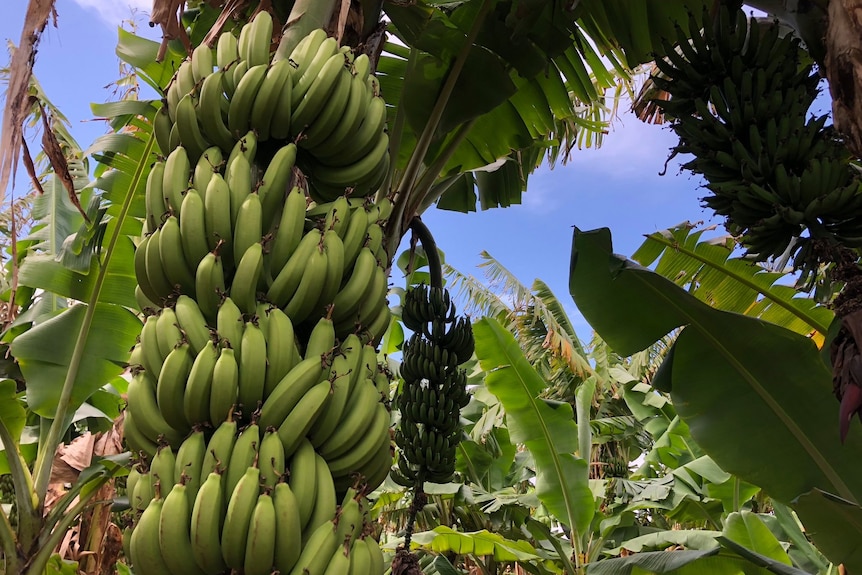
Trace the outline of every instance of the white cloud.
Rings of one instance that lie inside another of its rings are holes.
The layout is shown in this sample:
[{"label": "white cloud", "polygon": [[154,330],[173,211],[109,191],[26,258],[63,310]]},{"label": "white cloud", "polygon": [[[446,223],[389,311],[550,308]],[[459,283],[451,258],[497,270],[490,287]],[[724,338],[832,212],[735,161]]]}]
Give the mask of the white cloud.
[{"label": "white cloud", "polygon": [[104,23],[112,28],[117,27],[125,21],[133,18],[139,25],[148,23],[150,14],[152,7],[152,0],[123,0],[119,1],[111,0],[72,0],[82,8],[86,10],[94,11]]}]

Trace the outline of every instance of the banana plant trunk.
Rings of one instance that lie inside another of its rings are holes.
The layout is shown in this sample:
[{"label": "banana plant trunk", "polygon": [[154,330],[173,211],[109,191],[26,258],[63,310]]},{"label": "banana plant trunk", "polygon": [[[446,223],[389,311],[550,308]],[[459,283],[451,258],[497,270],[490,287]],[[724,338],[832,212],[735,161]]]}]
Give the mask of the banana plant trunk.
[{"label": "banana plant trunk", "polygon": [[862,0],[830,0],[828,7],[828,22],[825,38],[826,47],[825,70],[831,95],[834,126],[844,136],[846,145],[856,157],[862,157]]}]

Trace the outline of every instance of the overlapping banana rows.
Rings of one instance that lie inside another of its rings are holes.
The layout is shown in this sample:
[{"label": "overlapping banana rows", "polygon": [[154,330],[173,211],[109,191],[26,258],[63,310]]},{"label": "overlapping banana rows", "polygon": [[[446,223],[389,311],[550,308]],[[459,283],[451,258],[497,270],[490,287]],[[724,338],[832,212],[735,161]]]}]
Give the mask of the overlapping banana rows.
[{"label": "overlapping banana rows", "polygon": [[306,196],[298,186],[285,196],[283,191],[289,184],[295,149],[293,143],[280,148],[263,175],[263,182],[253,192],[254,170],[249,162],[257,148],[256,137],[250,133],[236,143],[221,175],[221,155],[217,148],[208,149],[192,172],[184,147],[177,147],[164,163],[156,163],[147,181],[147,232],[136,251],[135,266],[142,307],[159,307],[179,294],[195,298],[205,319],[214,325],[222,296],[227,292],[243,313],[255,314],[260,298],[284,310],[294,323],[312,322],[326,313],[329,306],[339,339],[358,329],[367,334],[369,341],[376,341],[388,326],[390,314],[386,303],[387,279],[383,266],[388,259],[383,246],[382,222],[391,214],[392,204],[387,198],[375,204],[365,199],[340,197],[331,202],[307,208]]},{"label": "overlapping banana rows", "polygon": [[249,575],[267,575],[275,571],[288,575],[377,575],[383,572],[383,557],[377,544],[368,534],[366,522],[367,500],[350,487],[344,491],[340,506],[329,467],[307,439],[301,442],[289,463],[289,481],[284,481],[285,458],[277,432],[250,424],[238,434],[235,421],[226,420],[206,444],[203,430],[193,432],[175,455],[169,446],[160,447],[149,468],[135,466],[129,475],[127,486],[132,507],[143,512],[135,528],[124,533],[124,547],[140,575],[215,575],[231,569]]},{"label": "overlapping banana rows", "polygon": [[[828,232],[847,245],[862,245],[862,228],[858,224],[862,201],[859,178],[852,173],[844,148],[824,126],[828,117],[808,118],[808,111],[816,96],[818,78],[810,65],[800,65],[798,43],[790,34],[780,37],[778,24],[761,25],[756,19],[749,20],[741,9],[732,14],[722,8],[712,27],[707,23],[702,33],[694,33],[690,41],[679,27],[676,48],[666,44],[667,59],[655,62],[662,75],[654,78],[657,86],[673,95],[671,100],[656,103],[674,118],[674,128],[681,140],[674,153],[692,153],[696,157],[682,166],[704,175],[713,194],[703,199],[705,204],[727,218],[732,233],[745,232],[748,251],[762,259],[782,254],[793,237],[798,237],[806,226],[818,233]],[[699,30],[693,18],[688,27]],[[805,253],[799,252],[797,261],[805,260]]]},{"label": "overlapping banana rows", "polygon": [[391,479],[406,487],[414,487],[419,477],[426,481],[445,483],[451,481],[455,470],[455,452],[460,439],[460,411],[470,401],[466,386],[466,371],[457,367],[472,356],[474,345],[469,318],[456,316],[447,290],[421,285],[410,289],[405,296],[402,314],[403,323],[414,332],[404,346],[400,375],[404,382],[397,398],[402,421],[395,434],[395,442],[399,449],[396,466],[390,472]]},{"label": "overlapping banana rows", "polygon": [[309,179],[311,196],[318,202],[332,201],[350,188],[352,197],[364,197],[377,191],[390,166],[385,103],[379,95],[379,83],[370,70],[370,60],[364,53],[355,58],[347,47],[339,49],[335,38],[328,38],[323,30],[315,30],[300,41],[288,59],[270,63],[270,46],[272,39],[272,18],[265,10],[242,28],[238,40],[229,30],[219,36],[214,63],[212,49],[205,45],[198,46],[190,58],[181,63],[166,96],[166,105],[156,117],[155,131],[160,148],[166,154],[180,145],[185,146],[193,162],[214,144],[226,154],[242,134],[254,129],[261,142],[272,141],[279,145],[294,140],[301,149],[299,164]]}]

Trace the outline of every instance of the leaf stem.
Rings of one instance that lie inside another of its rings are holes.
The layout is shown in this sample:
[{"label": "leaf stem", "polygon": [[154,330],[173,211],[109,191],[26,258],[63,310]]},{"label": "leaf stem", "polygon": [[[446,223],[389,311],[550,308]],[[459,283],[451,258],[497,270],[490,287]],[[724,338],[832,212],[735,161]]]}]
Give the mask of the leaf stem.
[{"label": "leaf stem", "polygon": [[[406,118],[405,105],[402,97],[397,108],[395,117],[392,129],[389,134],[389,152],[392,159],[390,169],[378,193],[377,201],[381,200],[383,196],[388,194],[395,174]],[[418,59],[418,49],[412,46],[410,52],[404,80],[405,85],[415,69],[416,62]]]},{"label": "leaf stem", "polygon": [[429,195],[429,191],[448,162],[466,138],[478,118],[474,118],[458,126],[458,130],[446,145],[445,149],[441,151],[418,181],[411,195],[413,200],[409,208],[408,214],[413,213],[420,214],[432,204],[447,188],[442,188],[438,194]]},{"label": "leaf stem", "polygon": [[[21,455],[18,444],[12,436],[4,422],[0,419],[0,438],[6,453],[15,492],[18,511],[18,541],[28,546],[35,540],[40,527],[40,513],[38,513],[39,503],[34,493],[32,476]],[[3,513],[3,521],[8,525],[8,518]],[[0,532],[0,539],[5,538],[5,533]],[[13,533],[12,540],[14,546],[15,538]],[[8,527],[11,531],[11,523]]]},{"label": "leaf stem", "polygon": [[122,224],[127,216],[134,197],[153,149],[155,138],[151,130],[145,147],[137,165],[121,208],[114,221],[114,229],[109,239],[102,264],[92,290],[77,338],[61,393],[57,409],[45,441],[40,447],[35,466],[35,490],[37,499],[40,505],[44,503],[53,462],[53,457],[62,436],[67,428],[72,392],[81,366],[88,337],[112,256],[122,231]]}]

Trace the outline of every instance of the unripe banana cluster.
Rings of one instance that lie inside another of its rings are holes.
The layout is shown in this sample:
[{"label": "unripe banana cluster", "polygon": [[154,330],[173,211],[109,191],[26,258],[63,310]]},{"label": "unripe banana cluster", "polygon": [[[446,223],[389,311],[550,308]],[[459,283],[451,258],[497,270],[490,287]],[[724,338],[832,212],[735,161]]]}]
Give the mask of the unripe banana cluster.
[{"label": "unripe banana cluster", "polygon": [[[712,26],[706,15],[703,33],[692,17],[689,26],[694,35],[690,41],[677,25],[677,46],[665,45],[666,59],[657,59],[656,65],[661,74],[653,77],[657,87],[671,94],[671,100],[656,102],[673,120],[672,126],[681,140],[672,153],[692,153],[696,157],[682,166],[704,176],[711,193],[703,203],[728,219],[728,229],[735,234],[742,234],[749,253],[761,260],[782,255],[793,240],[807,229],[811,238],[822,238],[852,246],[862,246],[862,196],[859,178],[850,167],[846,150],[830,128],[825,128],[826,116],[808,118],[808,111],[817,94],[818,75],[812,72],[812,65],[801,62],[798,41],[790,35],[781,36],[779,23],[763,24],[752,18],[750,22],[741,8],[733,14],[723,7]],[[796,266],[809,268],[812,246],[809,240],[797,242]]]},{"label": "unripe banana cluster", "polygon": [[298,163],[309,180],[312,198],[319,203],[331,201],[348,192],[353,197],[365,197],[377,191],[390,167],[385,102],[380,96],[379,82],[371,72],[371,62],[365,53],[355,57],[348,47],[341,47],[321,29],[315,30],[300,41],[287,60],[270,61],[273,24],[269,12],[261,11],[253,20],[242,28],[238,38],[230,31],[221,33],[214,53],[208,45],[197,46],[190,58],[182,62],[166,93],[166,104],[156,116],[155,133],[160,149],[167,154],[182,145],[194,163],[213,145],[227,154],[244,134],[253,129],[261,143],[276,149],[294,141],[300,148]]},{"label": "unripe banana cluster", "polygon": [[401,417],[400,427],[395,434],[395,442],[399,449],[396,466],[389,472],[394,481],[406,487],[414,487],[419,477],[425,481],[444,483],[451,481],[455,471],[455,451],[460,440],[460,410],[470,401],[466,386],[466,371],[457,367],[472,356],[474,347],[471,325],[468,318],[455,316],[455,309],[446,290],[422,285],[410,289],[405,295],[402,316],[405,326],[415,332],[404,345],[401,369],[402,387],[397,399]]},{"label": "unripe banana cluster", "polygon": [[124,545],[137,573],[165,575],[214,575],[231,571],[251,575],[267,575],[276,572],[292,575],[351,575],[382,574],[385,562],[379,547],[367,532],[367,500],[357,491],[348,487],[338,506],[336,488],[326,463],[307,439],[302,441],[289,465],[290,481],[283,480],[286,470],[284,454],[276,431],[250,424],[237,435],[237,422],[227,419],[206,443],[203,430],[194,431],[175,454],[169,445],[161,445],[148,468],[145,462],[134,465],[126,482],[131,506],[142,513],[134,529],[124,532]]},{"label": "unripe banana cluster", "polygon": [[[376,346],[390,322],[383,225],[393,209],[390,200],[370,200],[388,166],[385,108],[365,55],[352,60],[319,30],[302,40],[289,61],[269,64],[272,21],[263,11],[234,38],[229,32],[220,37],[214,70],[212,49],[200,46],[179,68],[155,122],[156,136],[166,158],[153,166],[147,180],[144,237],[134,256],[139,302],[147,314],[138,345],[133,349],[124,428],[128,446],[140,456],[128,480],[130,503],[142,515],[124,538],[136,572],[145,575],[216,573],[323,575],[383,573],[383,558],[365,523],[366,494],[383,482],[392,464],[388,370],[378,362]],[[339,141],[349,142],[349,149],[331,153]],[[295,182],[327,193],[308,193]]]}]

